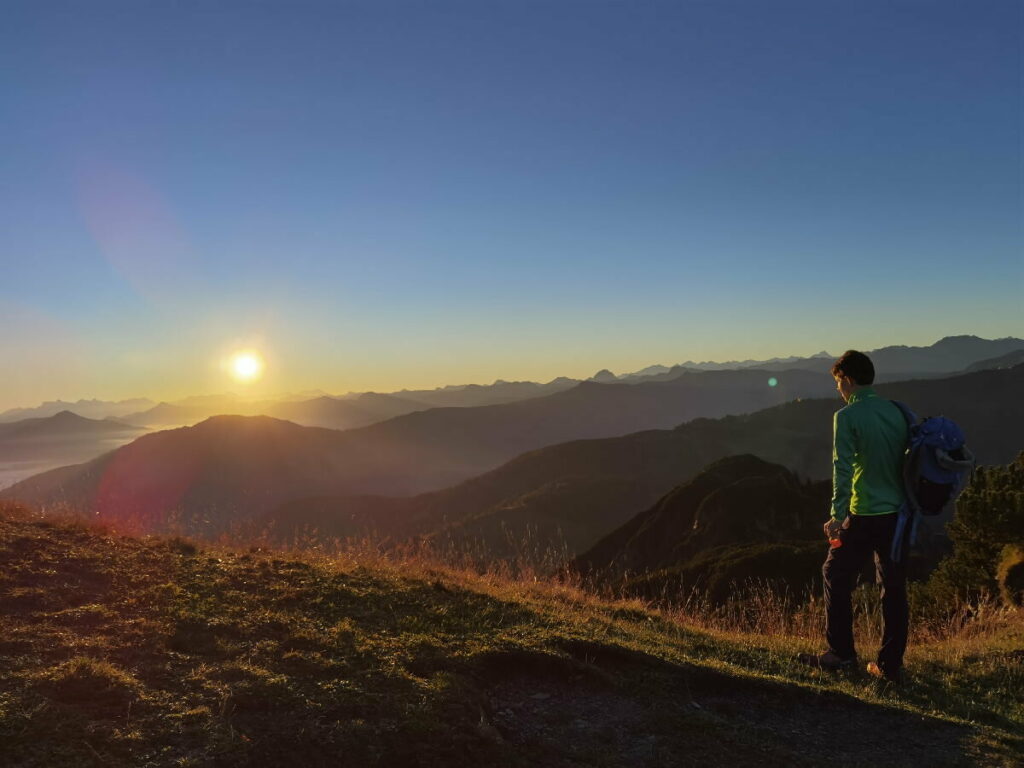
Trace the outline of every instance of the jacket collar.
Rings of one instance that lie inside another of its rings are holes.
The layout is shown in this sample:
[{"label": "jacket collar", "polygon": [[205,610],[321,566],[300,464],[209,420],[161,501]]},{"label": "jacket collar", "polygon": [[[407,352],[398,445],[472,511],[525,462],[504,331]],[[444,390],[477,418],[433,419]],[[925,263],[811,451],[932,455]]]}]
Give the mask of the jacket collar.
[{"label": "jacket collar", "polygon": [[848,402],[851,405],[862,400],[878,396],[872,387],[868,386],[869,387],[863,387],[852,393]]}]

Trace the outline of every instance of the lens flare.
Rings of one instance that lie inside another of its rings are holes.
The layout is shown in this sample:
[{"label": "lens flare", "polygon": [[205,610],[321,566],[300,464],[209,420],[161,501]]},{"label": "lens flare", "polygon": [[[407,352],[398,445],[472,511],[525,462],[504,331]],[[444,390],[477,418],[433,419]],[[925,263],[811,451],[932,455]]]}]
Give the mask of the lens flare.
[{"label": "lens flare", "polygon": [[770,377],[768,381],[769,388],[770,387],[776,387],[778,384],[778,380],[774,377]]}]

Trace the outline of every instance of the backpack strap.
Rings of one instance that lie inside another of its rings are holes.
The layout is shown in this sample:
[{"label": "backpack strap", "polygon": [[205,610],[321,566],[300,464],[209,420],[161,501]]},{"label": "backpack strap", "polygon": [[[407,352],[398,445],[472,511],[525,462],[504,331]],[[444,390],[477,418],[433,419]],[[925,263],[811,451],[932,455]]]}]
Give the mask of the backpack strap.
[{"label": "backpack strap", "polygon": [[905,419],[908,429],[907,447],[910,452],[905,461],[903,474],[905,499],[898,512],[897,525],[892,544],[890,556],[895,563],[901,561],[909,548],[915,544],[918,520],[916,499],[914,494],[912,478],[916,471],[915,465],[918,457],[912,451],[915,429],[918,420],[916,415],[903,401],[891,400],[899,409]]},{"label": "backpack strap", "polygon": [[908,506],[911,512],[918,512],[915,491],[916,479],[920,457],[919,452],[915,450],[918,444],[915,440],[917,429],[917,415],[904,403],[897,400],[890,400],[893,404],[897,406],[904,417],[908,428],[907,451],[903,465],[903,473],[904,489]]},{"label": "backpack strap", "polygon": [[892,403],[897,406],[903,415],[909,429],[913,429],[917,425],[918,419],[917,415],[903,402],[896,400],[891,400]]}]

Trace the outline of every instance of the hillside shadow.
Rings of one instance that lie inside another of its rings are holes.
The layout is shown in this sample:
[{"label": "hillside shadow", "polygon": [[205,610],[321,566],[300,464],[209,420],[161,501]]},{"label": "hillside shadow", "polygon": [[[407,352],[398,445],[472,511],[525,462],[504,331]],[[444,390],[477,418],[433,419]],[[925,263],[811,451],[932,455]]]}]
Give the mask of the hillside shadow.
[{"label": "hillside shadow", "polygon": [[977,765],[973,728],[879,703],[867,702],[840,691],[821,690],[794,682],[743,676],[689,663],[672,663],[639,651],[582,640],[563,640],[557,643],[564,656],[523,650],[481,654],[474,659],[474,674],[487,695],[494,724],[506,740],[532,755],[539,765],[659,766],[664,765],[842,765],[905,766],[909,759],[926,766]]}]

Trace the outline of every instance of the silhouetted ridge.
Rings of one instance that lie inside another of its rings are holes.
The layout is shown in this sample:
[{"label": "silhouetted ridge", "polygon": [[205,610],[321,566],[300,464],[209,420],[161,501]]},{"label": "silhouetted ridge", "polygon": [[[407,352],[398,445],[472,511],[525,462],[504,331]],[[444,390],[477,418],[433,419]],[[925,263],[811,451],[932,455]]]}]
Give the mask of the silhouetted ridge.
[{"label": "silhouetted ridge", "polygon": [[965,370],[968,372],[993,369],[1013,368],[1018,365],[1024,364],[1024,347],[995,358],[979,361],[969,366]]},{"label": "silhouetted ridge", "polygon": [[643,573],[678,566],[701,552],[727,545],[805,540],[820,536],[820,522],[827,508],[828,490],[826,483],[804,484],[787,468],[748,454],[724,458],[711,464],[690,480],[672,489],[647,510],[604,538],[577,559],[578,568],[585,570]]}]

